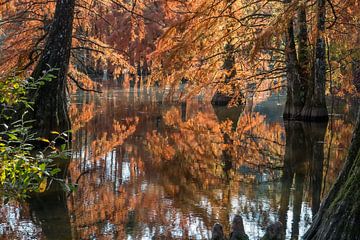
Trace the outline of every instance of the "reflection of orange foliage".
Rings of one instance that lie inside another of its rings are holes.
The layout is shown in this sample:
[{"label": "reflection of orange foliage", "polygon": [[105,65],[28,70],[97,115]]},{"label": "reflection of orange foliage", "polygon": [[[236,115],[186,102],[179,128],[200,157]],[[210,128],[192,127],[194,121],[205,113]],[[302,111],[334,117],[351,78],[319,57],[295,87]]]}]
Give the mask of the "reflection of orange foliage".
[{"label": "reflection of orange foliage", "polygon": [[[164,120],[165,124],[173,129],[170,134],[165,137],[162,137],[158,134],[154,133],[147,136],[148,148],[152,153],[155,159],[159,160],[163,157],[169,160],[169,157],[174,157],[176,151],[179,161],[189,160],[187,161],[196,160],[201,160],[205,163],[208,162],[204,160],[217,161],[221,155],[224,148],[222,129],[221,131],[222,125],[217,122],[212,116],[206,113],[198,113],[192,118],[185,122],[182,122],[180,112],[177,108],[173,107],[164,115]],[[157,145],[164,142],[165,148],[159,148]]]},{"label": "reflection of orange foliage", "polygon": [[[71,163],[69,169],[72,179],[79,179],[79,190],[73,193],[68,201],[68,209],[74,220],[71,224],[77,238],[86,239],[93,235],[98,239],[125,239],[130,236],[136,240],[150,234],[160,236],[162,231],[165,239],[179,238],[186,239],[194,238],[191,232],[195,225],[197,237],[207,239],[209,230],[215,221],[221,221],[228,228],[229,214],[239,211],[243,214],[245,221],[252,222],[257,229],[267,226],[269,219],[278,217],[278,211],[283,193],[278,183],[247,184],[257,182],[256,178],[264,172],[272,174],[272,167],[282,165],[285,147],[284,128],[280,122],[269,123],[263,114],[243,112],[238,121],[236,130],[232,129],[229,121],[219,122],[210,107],[201,112],[189,109],[186,120],[181,118],[180,107],[173,107],[163,113],[165,126],[158,127],[153,122],[158,113],[156,108],[152,108],[148,105],[137,106],[136,112],[141,113],[136,121],[133,110],[124,112],[123,107],[109,101],[101,111],[97,111],[86,126],[78,130],[79,139],[75,153],[78,153]],[[332,154],[326,179],[327,189],[334,180],[342,164],[339,158],[343,158],[351,136],[352,126],[337,118],[333,124]],[[227,153],[231,153],[232,168],[226,172],[224,168],[224,157]],[[310,202],[312,197],[308,180],[304,184],[305,193],[303,201]],[[240,174],[238,170],[243,166],[251,166],[254,172],[250,175]],[[327,149],[332,134],[328,133],[325,140]],[[309,173],[309,164],[305,164],[304,172]],[[173,229],[181,231],[181,235],[175,235]],[[140,144],[146,140],[147,150]],[[308,207],[305,214],[311,214]],[[196,110],[200,106],[194,105]]]},{"label": "reflection of orange foliage", "polygon": [[[259,233],[253,233],[254,239],[262,235],[261,228],[268,225],[269,220],[278,218],[279,207],[284,193],[279,182],[272,182],[272,176],[279,176],[282,172],[273,168],[282,166],[285,149],[285,130],[281,121],[272,122],[265,116],[258,113],[242,112],[235,127],[230,121],[218,121],[224,118],[210,106],[193,103],[187,104],[186,109],[178,105],[167,106],[149,103],[144,104],[138,97],[127,102],[128,94],[117,96],[109,92],[105,101],[92,112],[85,114],[94,115],[90,118],[81,116],[83,109],[91,109],[96,99],[92,98],[88,106],[84,103],[73,110],[73,120],[83,119],[87,124],[74,122],[74,126],[82,125],[73,135],[77,136],[74,142],[74,157],[69,166],[69,171],[72,181],[77,180],[78,188],[67,200],[73,234],[78,239],[126,239],[130,237],[136,239],[162,235],[164,239],[209,239],[210,229],[217,220],[224,223],[227,230],[229,216],[240,211],[246,221]],[[324,163],[324,180],[327,184],[325,191],[336,178],[351,137],[352,124],[341,119],[336,119],[333,124],[331,156],[328,167]],[[311,204],[312,194],[307,176],[304,185],[304,196],[303,201]],[[326,150],[330,141],[331,133],[327,133],[325,140],[325,163],[327,158]],[[311,210],[308,204],[301,210],[311,217]],[[310,173],[309,163],[305,163],[304,175]],[[296,190],[294,185],[284,191],[293,194]],[[225,168],[226,160],[231,160],[231,167]],[[306,222],[301,222],[301,229],[306,228]],[[250,170],[249,174],[240,171],[245,168]],[[262,180],[263,173],[267,175],[266,179]]]},{"label": "reflection of orange foliage", "polygon": [[235,148],[235,157],[241,161],[238,163],[246,163],[257,166],[266,165],[269,167],[280,164],[283,154],[284,156],[285,134],[283,127],[278,123],[266,124],[266,117],[258,113],[251,113],[249,114],[243,113],[238,122],[237,131],[231,135],[233,140],[233,146],[229,146]]},{"label": "reflection of orange foliage", "polygon": [[89,103],[91,104],[83,104],[79,109],[77,105],[71,105],[69,109],[69,114],[72,121],[72,131],[75,132],[94,117],[95,108],[95,104],[93,103]]},{"label": "reflection of orange foliage", "polygon": [[147,140],[151,139],[151,141],[147,141],[148,145],[148,148],[151,149],[152,154],[155,156],[158,161],[163,160],[169,160],[173,159],[176,153],[176,151],[169,143],[167,138],[164,138],[159,134],[155,131],[154,130],[151,134],[147,133]]},{"label": "reflection of orange foliage", "polygon": [[[200,112],[185,122],[181,122],[180,111],[173,107],[164,116],[165,124],[173,129],[164,136],[155,132],[147,135],[148,150],[152,153],[154,161],[161,162],[161,160],[187,161],[189,170],[197,176],[199,171],[206,171],[223,165],[221,156],[225,155],[230,159],[235,170],[239,167],[245,164],[252,166],[262,166],[266,168],[279,167],[281,163],[284,152],[285,140],[283,127],[279,123],[267,124],[265,116],[258,113],[242,114],[238,121],[236,131],[231,130],[232,125],[230,119],[220,123],[210,114]],[[242,176],[235,173],[229,173],[234,177],[238,178]],[[217,175],[221,177],[221,171]],[[207,182],[203,178],[201,182]]]},{"label": "reflection of orange foliage", "polygon": [[137,123],[138,123],[139,119],[137,117],[134,119],[126,118],[125,123],[126,124],[121,124],[121,123],[115,120],[114,119],[113,126],[113,131],[110,136],[109,136],[107,132],[103,133],[100,137],[92,142],[91,146],[93,150],[93,155],[96,156],[101,156],[109,152],[115,147],[123,144],[125,139],[129,136],[133,134],[135,132]]}]

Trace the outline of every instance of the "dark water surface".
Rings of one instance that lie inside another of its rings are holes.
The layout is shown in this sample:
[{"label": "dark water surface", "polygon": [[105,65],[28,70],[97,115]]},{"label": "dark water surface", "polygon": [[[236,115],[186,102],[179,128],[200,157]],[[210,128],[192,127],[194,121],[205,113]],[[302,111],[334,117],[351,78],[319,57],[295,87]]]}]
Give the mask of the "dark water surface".
[{"label": "dark water surface", "polygon": [[131,93],[113,87],[100,95],[79,93],[73,97],[70,113],[73,120],[73,157],[68,167],[67,180],[78,184],[78,190],[68,196],[62,194],[40,197],[23,204],[11,203],[0,208],[0,236],[4,239],[153,239],[209,239],[214,222],[221,222],[228,233],[230,220],[236,213],[243,216],[246,233],[253,239],[259,239],[270,221],[283,221],[287,239],[298,239],[310,225],[312,217],[318,209],[321,200],[331,186],[342,166],[351,138],[356,110],[356,104],[345,104],[341,101],[335,103],[332,120],[327,124],[313,124],[297,122],[284,123],[281,117],[283,106],[283,97],[273,96],[256,99],[246,108],[227,109],[223,107],[214,107],[196,100],[189,100],[185,103],[159,103],[161,95],[154,90]]}]

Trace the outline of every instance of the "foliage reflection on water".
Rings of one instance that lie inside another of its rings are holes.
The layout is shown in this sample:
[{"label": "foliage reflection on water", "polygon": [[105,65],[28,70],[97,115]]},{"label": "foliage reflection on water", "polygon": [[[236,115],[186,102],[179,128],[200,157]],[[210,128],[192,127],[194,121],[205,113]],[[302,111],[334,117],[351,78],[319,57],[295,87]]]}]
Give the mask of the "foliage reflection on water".
[{"label": "foliage reflection on water", "polygon": [[305,232],[319,206],[321,199],[334,181],[342,165],[351,137],[354,119],[350,105],[336,104],[335,112],[344,115],[335,115],[329,125],[298,123],[283,123],[281,117],[282,109],[281,100],[273,96],[264,101],[258,100],[245,108],[227,109],[189,99],[186,103],[160,104],[158,92],[131,93],[117,89],[112,89],[99,96],[83,93],[74,96],[70,111],[73,122],[73,158],[68,168],[69,181],[79,183],[79,189],[66,198],[60,196],[53,201],[41,201],[42,205],[36,204],[8,205],[1,208],[0,234],[6,239],[36,239],[40,238],[55,239],[148,239],[154,237],[158,239],[209,239],[212,225],[219,221],[229,230],[229,220],[239,212],[244,218],[246,231],[252,239],[257,239],[264,234],[264,229],[271,221],[278,220],[284,222],[287,239],[296,239]]}]

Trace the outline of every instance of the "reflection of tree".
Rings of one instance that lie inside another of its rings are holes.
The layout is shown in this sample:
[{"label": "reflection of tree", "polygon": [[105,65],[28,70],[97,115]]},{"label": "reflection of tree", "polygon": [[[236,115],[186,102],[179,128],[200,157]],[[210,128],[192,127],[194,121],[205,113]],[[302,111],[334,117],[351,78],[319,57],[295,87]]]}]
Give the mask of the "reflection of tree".
[{"label": "reflection of tree", "polygon": [[[278,123],[267,123],[266,117],[258,113],[243,113],[238,120],[236,132],[232,131],[231,123],[226,122],[210,125],[204,124],[213,122],[212,115],[197,114],[192,118],[188,118],[186,122],[180,120],[180,111],[173,107],[165,116],[165,124],[173,130],[165,133],[155,132],[148,135],[148,148],[153,154],[157,164],[161,166],[157,171],[164,173],[167,177],[165,182],[170,183],[177,187],[174,196],[186,196],[197,189],[202,191],[213,208],[221,207],[231,211],[225,200],[236,196],[238,190],[243,182],[253,181],[264,173],[276,179],[277,173],[276,169],[283,165],[282,188],[280,198],[268,196],[274,210],[279,203],[279,220],[286,223],[289,208],[293,212],[292,217],[291,238],[296,240],[300,233],[300,221],[304,221],[301,216],[303,202],[311,198],[312,215],[317,211],[321,198],[321,191],[323,176],[324,144],[328,148],[329,134],[325,140],[326,125],[295,122],[285,123],[285,129]],[[224,181],[220,155],[210,151],[211,157],[201,155],[197,149],[201,144],[209,145],[202,134],[206,134],[216,143],[219,150],[231,149],[232,165],[230,187]],[[265,226],[270,217],[269,212],[260,205],[256,205],[250,199],[256,200],[257,196],[247,188],[244,195],[250,198],[248,202],[243,202],[241,208],[242,213],[249,217],[253,216],[254,220],[260,217]],[[222,186],[222,196],[229,196],[219,201],[214,201],[212,189],[216,186]],[[231,136],[231,144],[225,141],[224,132]],[[339,145],[337,141],[333,140],[340,136],[334,130],[333,134],[338,135],[332,140],[332,145]],[[335,171],[327,181],[333,181],[336,176]],[[187,203],[197,201],[194,196],[187,200]],[[178,179],[180,176],[187,176],[186,179]],[[201,183],[193,188],[194,183]],[[350,137],[345,134],[344,139]],[[195,166],[208,166],[203,168]],[[215,168],[217,172],[210,171]],[[238,174],[237,170],[244,174]]]},{"label": "reflection of tree", "polygon": [[[266,169],[276,168],[280,166],[281,164],[284,148],[285,140],[283,127],[278,123],[274,124],[272,123],[268,124],[266,121],[266,117],[258,113],[250,113],[242,114],[238,120],[237,131],[232,135],[235,149],[235,158],[238,166],[245,165],[256,167],[261,172]],[[273,170],[269,172],[274,178]]]},{"label": "reflection of tree", "polygon": [[95,104],[93,103],[89,103],[91,104],[86,104],[82,105],[79,109],[77,105],[71,105],[69,111],[69,116],[70,114],[72,121],[73,119],[72,130],[73,132],[77,132],[80,128],[84,126],[84,124],[90,121],[95,115],[94,110],[95,112]]},{"label": "reflection of tree", "polygon": [[[304,230],[304,213],[311,216],[311,208],[304,208],[304,202],[309,202],[312,208],[312,195],[319,196],[318,192],[313,192],[312,186],[317,186],[320,178],[310,178],[310,174],[317,175],[321,166],[319,161],[312,162],[309,147],[317,139],[316,126],[298,125],[291,126],[272,121],[260,113],[242,112],[237,122],[234,115],[226,116],[227,111],[194,101],[169,105],[156,103],[150,89],[148,95],[110,92],[96,98],[79,99],[79,105],[73,106],[73,118],[84,123],[74,122],[74,157],[69,166],[69,175],[72,181],[79,183],[79,189],[67,199],[68,212],[64,211],[63,220],[69,212],[71,219],[71,228],[74,238],[125,239],[130,236],[135,239],[147,236],[162,236],[166,239],[179,238],[194,238],[209,239],[211,228],[216,221],[223,223],[225,230],[229,230],[229,221],[235,213],[241,213],[248,233],[255,238],[263,235],[262,228],[268,225],[269,221],[285,219],[293,220],[292,229],[294,238]],[[341,165],[337,159],[345,152],[351,133],[351,125],[346,125],[340,118],[333,121],[333,135],[328,131],[325,140],[325,157],[332,136],[332,144],[329,162],[325,161],[323,179],[329,186]],[[224,170],[224,151],[230,153],[227,157],[232,163],[227,176]],[[47,227],[59,224],[55,219],[47,218]],[[283,174],[280,183],[276,182],[283,167]],[[225,142],[225,133],[231,141]],[[313,140],[308,140],[305,136],[310,136]],[[287,216],[289,210],[294,213]],[[318,147],[323,146],[320,140]],[[60,203],[58,208],[64,209]],[[227,118],[236,121],[230,122]]]},{"label": "reflection of tree", "polygon": [[107,131],[103,133],[96,139],[91,143],[91,148],[93,149],[92,153],[95,157],[104,155],[111,151],[114,147],[118,146],[123,144],[126,138],[134,133],[136,129],[137,121],[138,123],[138,118],[133,119],[129,118],[128,118],[124,120],[124,123],[121,123],[115,120],[114,121],[112,125],[113,127],[113,131],[109,135]]},{"label": "reflection of tree", "polygon": [[[229,215],[232,211],[232,201],[237,198],[243,182],[253,182],[270,164],[267,157],[271,155],[270,151],[277,150],[279,155],[283,152],[281,141],[281,133],[273,131],[282,130],[280,126],[266,124],[265,117],[258,114],[242,114],[237,124],[237,131],[233,131],[233,125],[231,121],[217,122],[212,112],[200,113],[196,114],[191,118],[187,118],[187,122],[181,121],[179,110],[174,107],[164,115],[165,123],[170,130],[166,132],[154,132],[147,137],[148,148],[156,162],[154,162],[159,172],[166,176],[165,186],[173,185],[176,190],[172,195],[181,207],[185,203],[195,209],[194,203],[201,201],[192,193],[201,190],[202,194],[211,210],[210,219],[204,208],[203,213],[203,220],[210,223],[212,219],[217,219],[224,223],[228,223]],[[269,218],[269,212],[259,204],[254,205],[252,200],[258,197],[251,187],[246,187],[242,194],[246,195],[249,199],[241,202],[241,212],[251,218],[260,217],[265,225]],[[223,164],[221,156],[225,152],[231,152],[230,159],[234,164],[230,172],[230,182],[224,177]],[[276,198],[269,197],[273,201],[271,205],[276,208]],[[238,174],[242,169],[249,169],[246,174]],[[226,135],[230,137],[231,141],[226,142]],[[262,136],[268,132],[268,136]],[[206,153],[203,149],[207,149]]]},{"label": "reflection of tree", "polygon": [[[97,97],[79,96],[78,104],[73,104],[70,111],[74,124],[73,158],[69,167],[69,175],[72,181],[79,183],[79,189],[68,198],[56,203],[58,210],[46,207],[55,213],[44,215],[46,209],[40,209],[32,202],[31,207],[34,214],[47,222],[31,227],[36,231],[43,227],[43,234],[60,222],[52,217],[56,215],[66,223],[63,232],[67,234],[72,229],[73,238],[124,239],[130,236],[136,240],[145,236],[162,236],[166,239],[179,238],[193,238],[196,233],[198,238],[209,239],[212,225],[217,221],[223,223],[225,230],[229,230],[229,221],[234,213],[241,213],[248,233],[255,238],[263,235],[262,229],[274,220],[293,222],[284,226],[291,226],[293,238],[302,233],[311,220],[306,218],[316,211],[319,200],[334,180],[341,167],[351,137],[352,123],[346,116],[334,118],[325,135],[323,126],[294,123],[282,124],[254,111],[232,112],[195,101],[170,105],[157,103],[151,88],[147,94],[118,93],[111,91]],[[225,157],[231,160],[231,168],[224,172],[224,151],[230,154]],[[6,213],[6,208],[2,208],[0,217]],[[6,232],[10,237],[16,230]],[[226,133],[231,141],[224,141]],[[23,223],[18,219],[18,226]]]},{"label": "reflection of tree", "polygon": [[294,192],[292,221],[291,239],[298,239],[299,235],[299,225],[301,214],[304,192],[304,186],[306,183],[306,176],[308,176],[309,185],[311,189],[311,198],[312,214],[315,214],[319,206],[321,198],[321,187],[323,176],[324,148],[324,139],[326,131],[326,124],[321,124],[297,122],[285,122],[286,140],[286,144],[284,160],[284,167],[282,181],[282,191],[281,202],[279,212],[279,220],[285,224],[287,221],[287,216],[289,208],[289,203],[292,185],[294,188],[293,192]]},{"label": "reflection of tree", "polygon": [[24,239],[24,236],[30,239],[41,239],[41,227],[31,221],[31,214],[28,206],[21,205],[20,203],[13,203],[5,205],[1,206],[0,219],[0,233],[1,239],[7,240],[20,239]]},{"label": "reflection of tree", "polygon": [[39,225],[42,230],[42,234],[48,239],[60,240],[67,239],[72,239],[72,235],[76,233],[72,231],[70,218],[70,214],[68,210],[66,192],[59,186],[55,186],[58,185],[53,183],[51,189],[46,192],[33,197],[29,200],[29,204],[32,215],[35,219],[35,223]]}]

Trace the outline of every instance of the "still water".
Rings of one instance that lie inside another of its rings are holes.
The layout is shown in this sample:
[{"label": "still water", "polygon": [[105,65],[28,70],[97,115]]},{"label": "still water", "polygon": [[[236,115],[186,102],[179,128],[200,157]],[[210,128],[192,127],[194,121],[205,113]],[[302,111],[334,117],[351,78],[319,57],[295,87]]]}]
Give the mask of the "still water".
[{"label": "still water", "polygon": [[229,222],[235,214],[241,214],[244,220],[245,230],[251,239],[259,239],[271,221],[283,221],[287,239],[298,239],[310,225],[312,217],[318,209],[321,200],[331,186],[342,166],[351,138],[356,110],[356,104],[346,104],[341,101],[335,101],[331,120],[328,124],[284,123],[281,116],[285,98],[275,95],[255,99],[244,108],[215,107],[196,99],[180,103],[160,102],[161,92],[154,90],[129,92],[112,86],[102,94],[78,93],[73,96],[70,112],[73,123],[73,155],[66,174],[67,181],[78,184],[78,190],[68,195],[62,193],[48,194],[21,204],[12,202],[0,208],[0,239],[210,239],[213,223],[221,222],[227,234],[230,228]]}]

